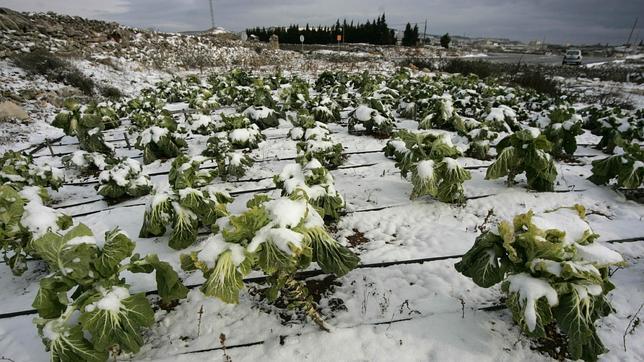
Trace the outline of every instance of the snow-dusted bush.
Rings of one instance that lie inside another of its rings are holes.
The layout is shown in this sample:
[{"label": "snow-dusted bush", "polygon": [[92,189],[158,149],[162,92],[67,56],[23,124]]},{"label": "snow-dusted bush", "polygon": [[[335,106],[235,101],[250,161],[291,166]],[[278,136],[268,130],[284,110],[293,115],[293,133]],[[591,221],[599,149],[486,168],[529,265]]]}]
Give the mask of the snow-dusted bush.
[{"label": "snow-dusted bush", "polygon": [[290,307],[302,310],[322,328],[326,328],[303,281],[295,279],[295,273],[308,267],[311,262],[317,262],[324,272],[342,276],[354,268],[359,262],[358,257],[331,237],[325,229],[323,220],[314,207],[309,204],[303,191],[299,191],[288,197],[283,197],[271,200],[265,195],[260,195],[249,201],[247,210],[237,215],[231,216],[219,222],[220,230],[206,240],[194,251],[181,257],[182,269],[187,270],[201,270],[206,280],[200,289],[205,295],[216,297],[227,303],[238,303],[239,294],[244,285],[243,277],[254,270],[260,270],[270,277],[266,280],[269,287],[264,294],[271,303],[279,297],[283,303]]},{"label": "snow-dusted bush", "polygon": [[49,199],[46,189],[36,186],[24,186],[20,191],[9,184],[3,184],[0,188],[0,250],[5,261],[15,275],[21,275],[27,268],[26,259],[27,255],[34,255],[31,245],[32,240],[39,237],[47,232],[67,229],[73,223],[70,217],[47,206]]},{"label": "snow-dusted bush", "polygon": [[304,191],[308,197],[308,201],[315,207],[323,218],[332,221],[337,221],[345,208],[345,202],[340,193],[336,190],[333,177],[329,171],[316,159],[315,158],[303,165],[298,163],[290,164],[284,167],[281,173],[273,178],[276,187],[282,190],[282,196],[288,196],[300,190]]},{"label": "snow-dusted bush", "polygon": [[568,337],[568,357],[574,360],[594,361],[601,354],[607,351],[598,335],[594,324],[599,319],[613,312],[606,294],[615,287],[609,280],[609,267],[624,263],[622,256],[597,242],[598,235],[593,233],[585,219],[585,210],[581,205],[569,208],[562,208],[541,214],[528,213],[517,215],[512,222],[504,220],[491,230],[486,231],[477,238],[473,246],[456,265],[456,269],[482,287],[487,288],[500,283],[507,298],[505,302],[512,314],[514,320],[528,336],[536,338],[547,338],[546,331],[553,323]]},{"label": "snow-dusted bush", "polygon": [[554,188],[554,182],[557,176],[557,172],[554,160],[549,153],[552,149],[552,145],[538,129],[534,128],[529,128],[517,132],[505,138],[498,143],[496,147],[497,151],[497,158],[493,164],[488,167],[486,174],[486,179],[495,179],[506,176],[508,184],[512,184],[516,175],[526,172],[528,187],[538,191],[552,191]]},{"label": "snow-dusted bush", "polygon": [[153,162],[158,159],[166,159],[175,157],[180,154],[182,149],[186,148],[187,144],[185,140],[179,137],[166,128],[162,128],[157,126],[153,126],[146,129],[138,136],[135,147],[143,151],[143,160],[145,165]]},{"label": "snow-dusted bush", "polygon": [[0,180],[3,184],[10,183],[20,188],[25,185],[32,185],[46,187],[50,187],[56,191],[62,186],[64,179],[63,173],[60,169],[47,165],[39,166],[34,163],[32,156],[25,153],[21,153],[12,151],[8,151],[0,157]]},{"label": "snow-dusted bush", "polygon": [[108,167],[98,175],[99,185],[97,186],[98,194],[104,197],[108,204],[114,204],[130,198],[140,197],[149,194],[152,189],[152,184],[149,177],[142,173],[142,167],[138,161],[126,158]]},{"label": "snow-dusted bush", "polygon": [[107,361],[111,354],[115,357],[121,352],[137,353],[143,343],[142,332],[155,323],[154,312],[151,303],[143,293],[133,293],[122,274],[124,272],[149,274],[155,271],[158,294],[165,304],[186,297],[188,290],[171,266],[153,254],[142,257],[133,253],[136,244],[123,232],[117,229],[106,232],[104,245],[99,248],[91,230],[82,223],[65,233],[49,232],[33,241],[33,249],[48,265],[50,273],[42,279],[33,306],[40,316],[34,320],[52,361]]},{"label": "snow-dusted bush", "polygon": [[226,204],[232,202],[232,198],[228,193],[213,186],[206,186],[201,188],[192,188],[188,187],[176,190],[158,191],[150,200],[145,211],[143,224],[140,230],[139,237],[162,236],[166,231],[166,226],[171,225],[172,229],[169,246],[175,249],[183,249],[196,242],[199,226],[212,227],[219,218],[228,215]]}]

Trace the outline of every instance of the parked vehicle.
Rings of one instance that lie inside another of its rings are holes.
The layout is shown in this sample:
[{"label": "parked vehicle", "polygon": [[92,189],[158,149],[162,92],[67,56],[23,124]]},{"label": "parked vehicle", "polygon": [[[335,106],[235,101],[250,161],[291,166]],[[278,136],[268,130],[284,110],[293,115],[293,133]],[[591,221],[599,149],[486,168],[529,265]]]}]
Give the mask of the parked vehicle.
[{"label": "parked vehicle", "polygon": [[562,65],[568,65],[566,64],[575,65],[581,65],[582,63],[582,54],[580,50],[576,49],[570,49],[568,50],[567,50],[564,56],[562,63]]}]

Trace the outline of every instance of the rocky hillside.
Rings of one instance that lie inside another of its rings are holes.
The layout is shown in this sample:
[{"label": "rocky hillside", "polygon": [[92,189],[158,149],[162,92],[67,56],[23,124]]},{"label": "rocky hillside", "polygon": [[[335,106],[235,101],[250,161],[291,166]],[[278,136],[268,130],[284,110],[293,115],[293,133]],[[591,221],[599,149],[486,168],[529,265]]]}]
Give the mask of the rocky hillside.
[{"label": "rocky hillside", "polygon": [[71,56],[79,58],[93,58],[115,57],[130,61],[135,61],[161,69],[172,68],[198,68],[212,66],[224,66],[244,63],[255,65],[280,64],[288,54],[269,50],[265,44],[243,44],[230,34],[219,34],[209,33],[194,35],[156,32],[126,27],[113,22],[90,20],[75,16],[60,15],[53,13],[21,13],[5,8],[0,8],[0,58],[9,57],[17,53],[31,52],[35,49],[44,49],[62,56]]}]

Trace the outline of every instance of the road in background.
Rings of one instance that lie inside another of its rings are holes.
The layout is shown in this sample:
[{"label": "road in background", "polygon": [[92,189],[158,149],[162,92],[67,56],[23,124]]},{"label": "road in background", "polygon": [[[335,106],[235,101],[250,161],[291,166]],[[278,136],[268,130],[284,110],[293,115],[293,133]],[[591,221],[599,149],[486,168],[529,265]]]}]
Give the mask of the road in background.
[{"label": "road in background", "polygon": [[[511,53],[488,53],[487,56],[477,57],[473,57],[471,58],[485,60],[493,62],[504,63],[510,63],[515,64],[519,62],[523,63],[532,64],[555,65],[559,65],[562,63],[563,55],[547,55],[533,54]],[[589,64],[610,61],[612,58],[593,56],[583,57],[582,64]]]}]

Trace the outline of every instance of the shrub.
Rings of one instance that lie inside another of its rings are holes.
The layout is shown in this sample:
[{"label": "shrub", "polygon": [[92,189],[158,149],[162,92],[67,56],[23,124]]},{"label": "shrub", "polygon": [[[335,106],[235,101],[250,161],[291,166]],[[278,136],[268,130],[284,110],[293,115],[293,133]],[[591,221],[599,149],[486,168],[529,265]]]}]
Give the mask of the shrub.
[{"label": "shrub", "polygon": [[95,85],[93,80],[83,74],[80,70],[70,63],[62,59],[43,49],[36,49],[28,53],[21,53],[14,56],[13,60],[16,65],[22,68],[28,73],[41,75],[53,82],[59,82],[76,87],[82,91],[86,95],[93,95]]}]

